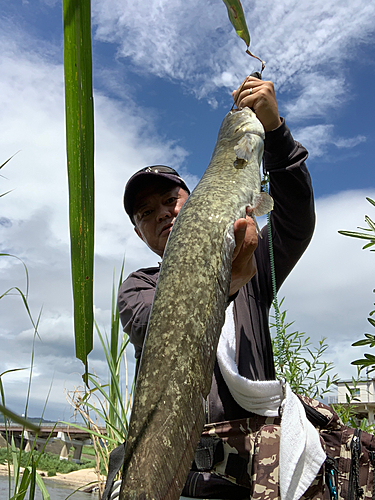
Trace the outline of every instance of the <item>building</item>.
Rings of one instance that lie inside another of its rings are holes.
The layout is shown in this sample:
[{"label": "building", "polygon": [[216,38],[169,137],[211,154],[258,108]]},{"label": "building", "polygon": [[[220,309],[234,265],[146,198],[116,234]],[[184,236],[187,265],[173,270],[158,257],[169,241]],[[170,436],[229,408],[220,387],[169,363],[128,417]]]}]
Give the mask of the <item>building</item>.
[{"label": "building", "polygon": [[[358,380],[354,385],[352,380],[346,381],[341,381],[336,383],[338,391],[336,396],[331,396],[327,399],[329,404],[337,404],[348,405],[347,395],[350,399],[350,404],[354,404],[358,421],[360,421],[364,418],[366,418],[369,424],[375,424],[375,420],[374,416],[375,412],[375,378],[371,379]],[[351,397],[348,387],[354,391]]]}]

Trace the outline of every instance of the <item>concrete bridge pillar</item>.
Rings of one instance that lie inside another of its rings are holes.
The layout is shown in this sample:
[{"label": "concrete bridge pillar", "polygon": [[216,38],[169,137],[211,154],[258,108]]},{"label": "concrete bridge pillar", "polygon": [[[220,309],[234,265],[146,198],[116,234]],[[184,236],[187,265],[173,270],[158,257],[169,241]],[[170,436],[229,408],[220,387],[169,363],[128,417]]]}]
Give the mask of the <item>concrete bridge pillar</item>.
[{"label": "concrete bridge pillar", "polygon": [[88,439],[81,439],[83,440],[75,439],[71,439],[68,434],[68,433],[60,431],[56,437],[61,440],[64,444],[60,454],[60,460],[67,460],[69,452],[70,447],[73,446],[74,448],[74,452],[73,456],[72,461],[76,463],[80,463],[80,460],[82,452],[83,445],[90,444],[92,440]]},{"label": "concrete bridge pillar", "polygon": [[26,444],[24,450],[26,452],[30,452],[32,448],[32,442],[33,442],[35,438],[30,431],[25,430],[24,433],[24,438],[26,442]]},{"label": "concrete bridge pillar", "polygon": [[60,452],[60,460],[68,460],[69,456],[69,450],[66,442],[63,442],[63,445]]},{"label": "concrete bridge pillar", "polygon": [[23,436],[26,443],[24,450],[27,452],[31,451],[33,447],[34,442],[35,443],[34,448],[37,451],[41,450],[43,447],[48,441],[48,437],[46,438],[36,437],[34,433],[32,431],[28,430],[24,430],[23,432]]}]

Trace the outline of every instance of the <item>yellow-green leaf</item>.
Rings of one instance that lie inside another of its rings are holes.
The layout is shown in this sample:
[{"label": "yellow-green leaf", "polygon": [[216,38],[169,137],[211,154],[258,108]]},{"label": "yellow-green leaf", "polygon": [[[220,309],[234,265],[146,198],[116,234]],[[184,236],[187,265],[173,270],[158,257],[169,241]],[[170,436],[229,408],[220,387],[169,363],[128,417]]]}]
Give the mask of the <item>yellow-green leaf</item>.
[{"label": "yellow-green leaf", "polygon": [[92,74],[91,26],[91,0],[63,0],[64,34],[64,65],[65,87],[66,125],[67,157],[69,188],[69,206],[72,276],[74,304],[74,320],[76,355],[85,364],[87,373],[87,356],[93,345],[93,280],[94,258],[94,132]]},{"label": "yellow-green leaf", "polygon": [[229,18],[239,37],[243,39],[247,46],[246,53],[262,63],[261,74],[265,66],[265,62],[260,58],[252,53],[249,49],[250,43],[250,35],[247,26],[245,17],[242,6],[240,0],[223,0],[227,8]]},{"label": "yellow-green leaf", "polygon": [[228,11],[228,15],[231,22],[239,37],[245,41],[248,48],[250,44],[250,35],[247,26],[243,9],[240,0],[223,0],[226,6]]}]

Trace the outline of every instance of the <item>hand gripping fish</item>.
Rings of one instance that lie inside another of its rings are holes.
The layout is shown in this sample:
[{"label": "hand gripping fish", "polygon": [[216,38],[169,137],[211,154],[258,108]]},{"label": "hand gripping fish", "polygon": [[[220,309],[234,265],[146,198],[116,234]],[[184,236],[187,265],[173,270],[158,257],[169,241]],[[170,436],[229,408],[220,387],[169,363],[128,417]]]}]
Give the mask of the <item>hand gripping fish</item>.
[{"label": "hand gripping fish", "polygon": [[210,391],[218,341],[225,317],[231,274],[232,256],[235,245],[233,223],[238,219],[246,216],[248,206],[257,217],[273,209],[273,200],[268,194],[260,192],[260,165],[263,154],[264,129],[252,110],[245,108],[229,112],[223,120],[208,168],[176,219],[165,250],[144,346],[129,427],[120,497],[121,500],[177,500],[185,483],[204,424],[203,400]]}]

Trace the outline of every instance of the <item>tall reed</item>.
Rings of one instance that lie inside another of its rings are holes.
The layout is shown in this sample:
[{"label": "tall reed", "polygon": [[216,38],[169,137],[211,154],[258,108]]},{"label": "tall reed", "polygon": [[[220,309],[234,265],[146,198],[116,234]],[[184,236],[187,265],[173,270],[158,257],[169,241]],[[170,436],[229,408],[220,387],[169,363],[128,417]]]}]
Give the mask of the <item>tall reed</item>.
[{"label": "tall reed", "polygon": [[[111,317],[111,329],[110,336],[102,332],[95,321],[95,326],[105,357],[109,373],[108,382],[102,383],[96,374],[88,373],[88,379],[90,387],[77,388],[67,393],[67,399],[74,409],[74,415],[79,414],[83,420],[84,424],[68,423],[74,427],[89,432],[93,441],[97,463],[98,481],[102,484],[102,478],[100,474],[100,468],[108,471],[109,456],[112,450],[126,441],[128,430],[128,419],[131,409],[131,398],[133,387],[129,387],[129,381],[126,349],[129,343],[129,337],[124,333],[120,338],[120,325],[118,308],[116,301],[118,290],[113,283],[112,294]],[[118,287],[122,284],[124,263],[121,269]]]}]

